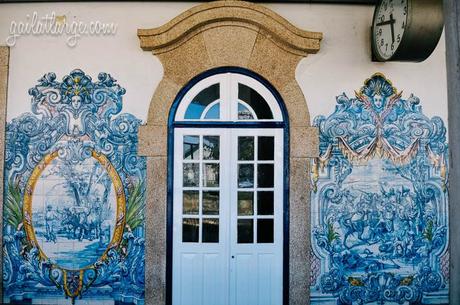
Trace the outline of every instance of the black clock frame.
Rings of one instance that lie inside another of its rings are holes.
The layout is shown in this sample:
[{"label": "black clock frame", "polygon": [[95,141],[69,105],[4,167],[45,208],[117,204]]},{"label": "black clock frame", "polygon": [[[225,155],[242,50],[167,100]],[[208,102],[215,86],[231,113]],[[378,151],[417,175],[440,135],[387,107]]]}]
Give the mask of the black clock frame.
[{"label": "black clock frame", "polygon": [[375,9],[372,21],[371,38],[371,42],[373,61],[385,62],[386,61],[396,61],[419,62],[423,61],[431,55],[438,43],[442,33],[444,24],[443,19],[443,7],[442,0],[408,0],[407,20],[404,33],[401,41],[394,54],[391,58],[387,59],[382,58],[376,50],[376,40],[374,34],[374,28],[375,20],[378,8],[383,0],[380,0]]}]

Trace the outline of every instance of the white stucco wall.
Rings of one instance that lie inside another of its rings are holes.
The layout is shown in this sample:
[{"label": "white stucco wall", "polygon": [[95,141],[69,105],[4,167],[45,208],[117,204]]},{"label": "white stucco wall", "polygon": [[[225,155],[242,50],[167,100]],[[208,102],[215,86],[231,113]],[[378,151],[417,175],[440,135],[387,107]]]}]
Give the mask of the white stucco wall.
[{"label": "white stucco wall", "polygon": [[[36,84],[38,78],[47,72],[55,72],[59,81],[73,69],[80,68],[95,79],[99,72],[108,72],[127,90],[124,100],[124,111],[132,113],[145,121],[149,104],[153,93],[162,76],[163,70],[160,62],[148,52],[142,52],[136,33],[137,28],[148,28],[160,26],[188,8],[192,7],[195,3],[80,3],[0,4],[0,44],[4,44],[9,34],[11,21],[26,21],[26,14],[32,15],[36,11],[41,17],[54,11],[57,15],[66,15],[68,21],[76,20],[86,22],[97,21],[118,23],[116,35],[103,37],[82,37],[73,49],[66,44],[66,37],[34,36],[21,36],[11,50],[8,101],[8,121],[30,109],[30,98],[27,90]],[[333,111],[336,95],[345,92],[351,97],[354,91],[362,86],[364,80],[376,72],[383,72],[399,90],[404,90],[403,98],[407,98],[412,92],[420,97],[425,113],[429,116],[437,115],[447,119],[447,99],[444,38],[441,40],[433,55],[424,63],[372,63],[370,57],[370,28],[373,11],[372,6],[343,5],[294,4],[266,4],[272,9],[297,26],[303,29],[324,32],[324,37],[320,52],[303,60],[298,67],[296,76],[307,100],[312,119],[319,114],[328,114]]]},{"label": "white stucco wall", "polygon": [[[0,4],[0,45],[4,45],[10,33],[11,22],[27,21],[26,16],[37,12],[38,16],[50,15],[53,11],[58,15],[65,15],[68,22],[77,21],[88,23],[94,21],[118,23],[117,32],[114,36],[90,37],[81,37],[75,47],[69,47],[66,43],[67,37],[35,36],[18,37],[15,46],[11,47],[10,60],[7,120],[10,121],[22,113],[30,111],[30,97],[27,90],[37,84],[37,80],[47,72],[55,72],[59,81],[73,69],[79,68],[95,79],[100,71],[110,73],[126,91],[123,112],[130,112],[145,121],[153,92],[162,78],[163,70],[160,61],[151,54],[140,49],[137,34],[137,28],[152,28],[162,25],[182,12],[192,7],[195,3],[149,2],[114,3],[50,3]],[[301,4],[265,4],[299,28],[325,33],[320,52],[301,61],[296,72],[296,76],[306,98],[312,119],[319,114],[329,115],[335,108],[335,96],[345,92],[350,98],[363,84],[374,72],[383,72],[399,90],[404,90],[403,98],[407,98],[412,92],[420,98],[425,114],[430,117],[439,116],[447,123],[447,93],[444,37],[440,42],[433,55],[424,63],[371,63],[370,28],[373,11],[373,6]]]}]

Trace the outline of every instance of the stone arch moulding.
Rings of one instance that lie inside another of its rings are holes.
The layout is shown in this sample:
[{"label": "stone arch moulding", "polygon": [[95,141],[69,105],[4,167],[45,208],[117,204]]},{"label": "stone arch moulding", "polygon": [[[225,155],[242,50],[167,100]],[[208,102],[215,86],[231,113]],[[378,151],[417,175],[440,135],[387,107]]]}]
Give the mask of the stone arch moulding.
[{"label": "stone arch moulding", "polygon": [[274,12],[260,5],[241,1],[217,1],[196,6],[176,17],[164,25],[153,29],[138,29],[141,48],[145,51],[150,51],[159,58],[164,68],[164,76],[156,89],[150,104],[147,123],[139,129],[139,154],[148,158],[147,173],[146,246],[146,293],[145,297],[147,304],[166,304],[170,298],[171,271],[166,264],[168,255],[172,255],[172,249],[168,245],[168,193],[167,165],[168,119],[171,106],[180,90],[193,78],[203,72],[218,67],[238,67],[247,69],[263,77],[279,92],[285,104],[289,119],[289,223],[288,252],[285,256],[289,263],[289,290],[285,297],[285,304],[307,304],[309,300],[309,288],[310,218],[309,214],[310,190],[310,159],[318,156],[319,150],[317,129],[310,126],[310,118],[306,100],[295,78],[295,70],[300,60],[308,55],[319,52],[322,33],[301,30]]}]

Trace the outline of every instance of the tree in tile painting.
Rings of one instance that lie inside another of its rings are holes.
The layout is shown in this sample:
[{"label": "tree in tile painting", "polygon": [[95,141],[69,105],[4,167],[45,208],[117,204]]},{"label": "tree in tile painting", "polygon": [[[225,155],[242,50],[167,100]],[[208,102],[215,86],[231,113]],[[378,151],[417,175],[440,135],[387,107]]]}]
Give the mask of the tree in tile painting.
[{"label": "tree in tile painting", "polygon": [[443,304],[448,302],[448,281],[443,274],[440,258],[446,253],[448,244],[448,226],[446,181],[447,173],[447,154],[446,131],[443,121],[439,117],[429,118],[423,114],[419,99],[412,94],[406,101],[402,96],[382,74],[374,74],[364,85],[354,98],[348,98],[345,93],[337,97],[337,105],[333,114],[315,118],[314,125],[320,128],[320,157],[313,162],[312,223],[312,239],[313,253],[320,261],[320,274],[312,284],[311,295],[312,305],[327,301],[332,304],[399,303],[418,303]]},{"label": "tree in tile painting", "polygon": [[77,298],[122,300],[142,304],[144,293],[144,199],[145,159],[137,156],[137,131],[141,122],[129,113],[122,113],[122,97],[125,92],[108,73],[100,73],[95,82],[81,70],[75,70],[58,82],[54,73],[46,73],[30,91],[32,113],[26,113],[8,123],[6,135],[4,227],[4,286],[4,302],[25,298],[40,299],[55,299],[60,296],[70,298],[74,303]]}]

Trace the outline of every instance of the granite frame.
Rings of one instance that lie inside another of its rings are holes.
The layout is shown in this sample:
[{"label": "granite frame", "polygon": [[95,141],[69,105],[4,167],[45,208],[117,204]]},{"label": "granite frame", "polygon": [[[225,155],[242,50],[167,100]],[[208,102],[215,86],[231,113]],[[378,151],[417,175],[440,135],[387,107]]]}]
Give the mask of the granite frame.
[{"label": "granite frame", "polygon": [[309,304],[309,287],[310,217],[309,213],[310,193],[310,160],[319,154],[317,127],[311,127],[309,113],[306,100],[295,78],[295,70],[300,60],[308,55],[319,52],[322,33],[305,31],[295,27],[279,15],[261,5],[240,1],[217,1],[196,6],[181,14],[164,25],[153,29],[138,29],[141,48],[145,51],[150,51],[160,59],[164,68],[163,78],[156,89],[150,104],[147,123],[139,129],[139,154],[147,157],[146,247],[145,294],[146,304],[166,304],[167,270],[166,262],[167,252],[167,174],[168,153],[167,149],[168,129],[168,118],[171,106],[180,90],[193,78],[205,71],[219,67],[240,67],[253,71],[266,79],[277,89],[285,103],[288,112],[290,131],[289,164],[290,168],[289,221],[289,305]]},{"label": "granite frame", "polygon": [[[3,215],[3,207],[4,185],[3,180],[4,170],[5,133],[6,123],[7,96],[8,84],[9,60],[9,55],[10,51],[8,46],[0,46],[0,151],[2,152],[0,155],[0,181],[2,181],[0,184],[0,205],[1,215]],[[0,220],[1,225],[0,228],[0,243],[3,244],[3,216]],[[0,274],[3,274],[3,254],[0,258]],[[0,300],[3,300],[3,280],[0,284]]]}]

